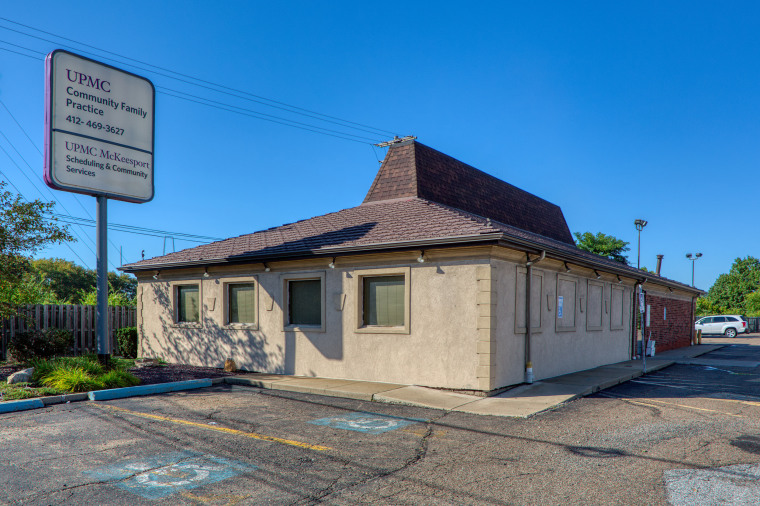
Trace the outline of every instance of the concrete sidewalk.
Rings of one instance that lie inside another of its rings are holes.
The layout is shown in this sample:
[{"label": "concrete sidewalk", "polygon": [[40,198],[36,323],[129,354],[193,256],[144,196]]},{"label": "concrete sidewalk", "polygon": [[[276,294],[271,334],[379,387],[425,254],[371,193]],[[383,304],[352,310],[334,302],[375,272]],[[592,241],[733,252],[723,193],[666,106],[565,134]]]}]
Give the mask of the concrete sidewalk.
[{"label": "concrete sidewalk", "polygon": [[[633,379],[643,374],[642,360],[631,360],[543,380],[529,385],[522,385],[492,397],[482,397],[417,386],[347,380],[263,374],[227,377],[224,381],[229,384],[252,386],[261,388],[408,405],[478,414],[498,416],[525,417],[550,409],[563,403]],[[723,345],[698,345],[660,353],[654,358],[647,359],[647,372],[652,372],[677,363],[688,363],[695,357],[719,349]]]}]

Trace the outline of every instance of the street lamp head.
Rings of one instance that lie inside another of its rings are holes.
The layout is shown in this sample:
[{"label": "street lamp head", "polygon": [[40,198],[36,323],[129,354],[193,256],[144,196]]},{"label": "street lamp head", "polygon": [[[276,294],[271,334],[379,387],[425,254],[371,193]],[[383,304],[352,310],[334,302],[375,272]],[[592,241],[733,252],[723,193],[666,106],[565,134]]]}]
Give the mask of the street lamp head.
[{"label": "street lamp head", "polygon": [[700,258],[703,254],[701,253],[696,253],[696,258]]},{"label": "street lamp head", "polygon": [[687,253],[686,256],[687,259],[692,259],[692,255],[693,256],[691,253]]},{"label": "street lamp head", "polygon": [[645,220],[640,219],[636,219],[634,223],[634,226],[635,224],[637,230],[640,231],[646,226],[648,222]]}]

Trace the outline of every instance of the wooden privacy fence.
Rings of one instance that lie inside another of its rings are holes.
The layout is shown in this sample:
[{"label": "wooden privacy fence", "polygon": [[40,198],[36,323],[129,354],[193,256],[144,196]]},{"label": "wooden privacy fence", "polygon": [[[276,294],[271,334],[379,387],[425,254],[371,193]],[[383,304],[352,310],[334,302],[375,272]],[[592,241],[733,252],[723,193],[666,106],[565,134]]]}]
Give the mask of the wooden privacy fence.
[{"label": "wooden privacy fence", "polygon": [[[0,358],[6,360],[7,343],[18,333],[37,328],[43,329],[54,328],[65,329],[71,331],[74,337],[74,353],[79,354],[88,352],[97,353],[97,343],[96,306],[86,305],[29,305],[21,308],[18,315],[0,322]],[[112,353],[116,353],[118,349],[115,331],[119,328],[136,326],[136,307],[118,307],[108,306],[109,333]]]}]

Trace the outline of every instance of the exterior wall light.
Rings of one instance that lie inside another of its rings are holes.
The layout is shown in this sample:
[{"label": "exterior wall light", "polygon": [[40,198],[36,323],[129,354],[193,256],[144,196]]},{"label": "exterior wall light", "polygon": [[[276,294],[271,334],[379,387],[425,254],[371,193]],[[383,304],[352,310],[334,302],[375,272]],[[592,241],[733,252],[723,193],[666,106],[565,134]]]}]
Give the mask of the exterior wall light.
[{"label": "exterior wall light", "polygon": [[601,277],[601,275],[595,270],[593,270],[594,274],[596,275],[596,279],[600,279]]},{"label": "exterior wall light", "polygon": [[263,263],[265,272],[270,272],[271,269],[270,268],[266,262]]},{"label": "exterior wall light", "polygon": [[565,271],[568,272],[572,271],[571,270],[567,262],[564,262]]},{"label": "exterior wall light", "polygon": [[335,267],[335,257],[333,257],[331,261],[328,265],[329,268],[334,269]]},{"label": "exterior wall light", "polygon": [[208,267],[205,267],[203,277],[206,278],[210,277],[210,276],[208,272]]},{"label": "exterior wall light", "polygon": [[156,270],[153,276],[152,276],[154,280],[158,280],[159,278],[160,270]]},{"label": "exterior wall light", "polygon": [[419,263],[424,263],[425,261],[424,255],[424,251],[423,249],[420,253],[419,258],[418,256],[417,260]]}]

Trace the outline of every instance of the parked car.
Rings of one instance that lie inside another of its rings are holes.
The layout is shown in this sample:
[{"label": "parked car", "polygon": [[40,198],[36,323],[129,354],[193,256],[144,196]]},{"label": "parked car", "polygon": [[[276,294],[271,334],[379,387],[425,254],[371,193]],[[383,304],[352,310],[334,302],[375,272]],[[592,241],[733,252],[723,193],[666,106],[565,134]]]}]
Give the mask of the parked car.
[{"label": "parked car", "polygon": [[700,319],[695,323],[696,330],[701,330],[703,334],[721,334],[733,339],[738,333],[744,333],[748,331],[748,323],[746,319],[743,315],[722,315],[718,316],[707,316]]}]

